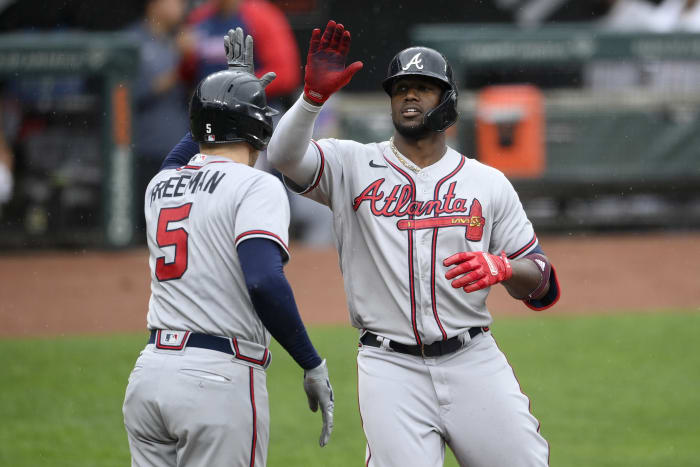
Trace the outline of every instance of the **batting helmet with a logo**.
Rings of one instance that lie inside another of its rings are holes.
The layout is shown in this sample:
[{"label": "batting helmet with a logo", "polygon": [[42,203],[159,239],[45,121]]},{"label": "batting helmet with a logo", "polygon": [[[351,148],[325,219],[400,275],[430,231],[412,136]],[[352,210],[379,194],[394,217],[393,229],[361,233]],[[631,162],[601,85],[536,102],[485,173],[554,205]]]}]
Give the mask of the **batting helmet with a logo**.
[{"label": "batting helmet with a logo", "polygon": [[393,82],[403,77],[414,76],[427,77],[438,81],[444,90],[441,101],[436,107],[425,114],[424,119],[425,125],[431,130],[440,132],[445,130],[456,122],[458,116],[457,107],[457,87],[454,80],[452,69],[446,58],[436,50],[426,47],[410,47],[399,52],[391,61],[388,68],[387,77],[381,82],[384,89],[390,96]]},{"label": "batting helmet with a logo", "polygon": [[190,103],[190,128],[195,141],[202,143],[248,142],[256,149],[263,150],[267,146],[273,131],[272,117],[279,112],[267,105],[264,84],[251,73],[237,70],[226,70],[209,75],[198,84]]}]

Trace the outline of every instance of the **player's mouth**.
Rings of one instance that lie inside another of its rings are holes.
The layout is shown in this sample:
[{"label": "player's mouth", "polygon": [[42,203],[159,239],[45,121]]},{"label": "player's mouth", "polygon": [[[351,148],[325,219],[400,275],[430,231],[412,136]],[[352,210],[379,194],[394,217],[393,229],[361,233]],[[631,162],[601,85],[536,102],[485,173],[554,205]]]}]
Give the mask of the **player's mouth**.
[{"label": "player's mouth", "polygon": [[401,115],[405,118],[412,118],[417,116],[421,114],[422,110],[419,108],[415,106],[407,106],[401,109]]}]

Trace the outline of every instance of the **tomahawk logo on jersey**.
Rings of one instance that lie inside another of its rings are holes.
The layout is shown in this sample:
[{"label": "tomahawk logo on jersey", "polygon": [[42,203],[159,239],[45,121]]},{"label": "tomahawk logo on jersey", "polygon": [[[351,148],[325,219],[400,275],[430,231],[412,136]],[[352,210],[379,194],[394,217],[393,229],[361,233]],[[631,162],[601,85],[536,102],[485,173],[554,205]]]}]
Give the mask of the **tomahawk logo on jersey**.
[{"label": "tomahawk logo on jersey", "polygon": [[[380,179],[373,182],[354,200],[353,208],[356,212],[364,202],[369,202],[371,213],[376,216],[393,217],[403,217],[408,215],[419,216],[435,216],[416,220],[401,219],[397,223],[398,230],[414,230],[447,227],[465,227],[465,238],[471,241],[481,241],[485,219],[481,216],[482,210],[481,203],[475,197],[470,205],[466,198],[456,198],[455,193],[456,182],[451,183],[442,199],[433,199],[425,202],[419,201],[411,201],[411,185],[394,185],[388,194],[382,190],[385,179]],[[453,216],[444,214],[468,213],[467,215],[459,215]]]},{"label": "tomahawk logo on jersey", "polygon": [[[458,251],[485,251],[498,255],[504,250],[510,259],[523,257],[537,248],[537,238],[513,187],[501,172],[448,149],[442,159],[416,173],[409,171],[393,153],[388,142],[365,145],[347,140],[324,139],[314,142],[318,157],[317,168],[311,184],[305,189],[297,190],[306,196],[329,206],[333,210],[352,322],[361,328],[372,322],[374,332],[398,341],[430,343],[463,332],[470,327],[491,325],[492,320],[484,301],[489,289],[466,294],[460,289],[454,289],[444,278],[443,260]],[[377,169],[369,164],[373,161],[387,164],[378,179]],[[394,326],[391,321],[412,323],[408,327]],[[354,290],[373,290],[372,298]],[[374,285],[381,282],[393,284],[388,288],[378,288]],[[391,257],[391,261],[378,260]]]}]

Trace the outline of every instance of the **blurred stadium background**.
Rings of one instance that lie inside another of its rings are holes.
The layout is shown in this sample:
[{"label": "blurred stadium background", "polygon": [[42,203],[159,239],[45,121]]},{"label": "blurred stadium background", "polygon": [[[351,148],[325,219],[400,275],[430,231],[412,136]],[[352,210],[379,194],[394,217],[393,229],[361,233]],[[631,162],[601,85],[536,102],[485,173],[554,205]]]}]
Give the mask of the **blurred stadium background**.
[{"label": "blurred stadium background", "polygon": [[[296,0],[275,2],[287,15],[303,57],[310,29],[330,18],[342,19],[353,32],[352,58],[365,60],[366,67],[328,107],[320,134],[366,141],[385,140],[391,129],[385,99],[378,84],[393,53],[410,44],[424,44],[441,50],[452,62],[460,89],[461,120],[450,134],[452,144],[466,154],[501,168],[511,177],[538,232],[697,228],[700,224],[700,92],[700,36],[669,25],[662,34],[634,19],[638,26],[612,27],[604,20],[611,14],[606,1],[538,1],[498,0],[478,2],[453,2],[448,13],[423,2],[369,2],[362,8],[339,1]],[[69,1],[37,2],[28,0],[0,2],[0,82],[4,136],[15,157],[13,197],[0,211],[0,248],[10,249],[40,246],[128,246],[140,243],[135,233],[141,213],[139,185],[134,178],[134,81],[138,73],[140,43],[120,31],[141,18],[144,2]],[[298,95],[293,91],[284,97],[282,105]]]},{"label": "blurred stadium background", "polygon": [[[332,18],[344,23],[353,33],[352,59],[366,63],[347,88],[328,102],[318,123],[318,135],[367,141],[385,141],[392,131],[385,95],[379,86],[392,55],[411,44],[429,45],[443,52],[453,65],[460,90],[460,121],[448,133],[451,146],[500,169],[509,176],[558,270],[564,293],[558,308],[525,321],[513,316],[518,305],[496,289],[489,300],[500,335],[553,447],[552,466],[698,466],[694,441],[700,434],[698,315],[700,298],[700,2],[692,0],[522,0],[354,2],[335,0],[271,0],[288,20],[303,64],[310,31]],[[10,166],[14,181],[9,198],[0,204],[0,343],[0,355],[7,355],[9,376],[0,387],[0,465],[125,465],[129,457],[119,413],[126,377],[142,342],[149,281],[142,227],[142,194],[135,137],[139,108],[136,88],[145,44],[124,31],[142,19],[146,0],[0,0],[0,163]],[[342,285],[329,233],[329,211],[292,199],[292,260],[287,269],[304,317],[327,352],[339,389],[338,438],[323,452],[299,447],[298,434],[314,439],[317,421],[305,412],[295,366],[278,347],[273,368],[271,465],[356,465],[362,457],[363,441],[354,402],[354,331],[347,329]],[[281,109],[298,97],[302,82],[279,99]],[[190,13],[205,1],[176,0]],[[180,29],[174,28],[169,39],[177,42]],[[98,333],[100,337],[62,337]],[[179,109],[186,116],[185,98]]]}]

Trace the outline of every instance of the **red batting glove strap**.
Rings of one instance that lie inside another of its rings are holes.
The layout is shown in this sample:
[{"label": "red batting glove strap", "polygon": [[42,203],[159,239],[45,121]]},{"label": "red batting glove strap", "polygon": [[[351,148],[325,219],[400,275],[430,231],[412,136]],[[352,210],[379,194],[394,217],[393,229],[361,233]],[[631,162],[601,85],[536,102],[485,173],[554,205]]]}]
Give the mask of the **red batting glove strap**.
[{"label": "red batting glove strap", "polygon": [[350,32],[345,30],[343,24],[337,24],[330,20],[322,36],[319,28],[313,30],[306,62],[304,79],[305,83],[304,94],[310,100],[318,104],[322,104],[334,93],[349,83],[353,75],[363,67],[362,62],[354,62],[346,68],[345,63],[350,48],[351,38]]},{"label": "red batting glove strap", "polygon": [[498,256],[483,252],[462,252],[451,256],[443,261],[444,266],[455,266],[449,269],[445,275],[446,279],[452,280],[451,285],[455,288],[462,288],[467,292],[472,292],[486,288],[511,278],[512,276],[512,269],[509,261],[504,251]]}]

